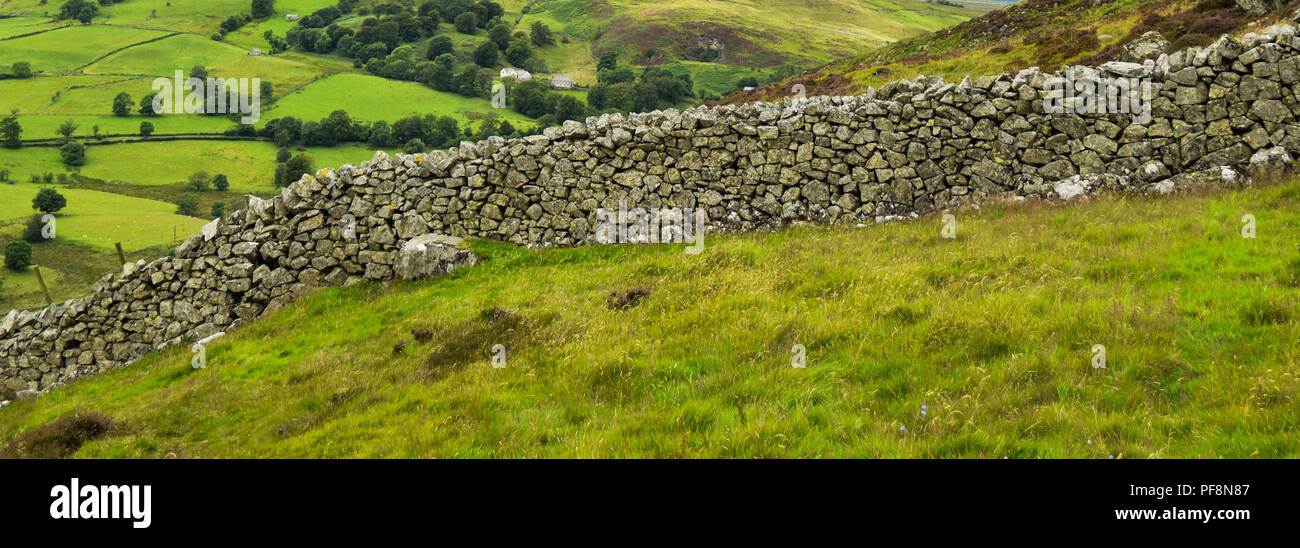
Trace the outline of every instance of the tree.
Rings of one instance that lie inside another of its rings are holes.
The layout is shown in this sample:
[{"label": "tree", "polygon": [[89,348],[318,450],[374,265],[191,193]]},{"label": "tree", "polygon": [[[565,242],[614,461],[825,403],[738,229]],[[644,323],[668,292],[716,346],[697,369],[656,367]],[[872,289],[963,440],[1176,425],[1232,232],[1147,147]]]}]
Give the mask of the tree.
[{"label": "tree", "polygon": [[65,197],[52,188],[41,188],[32,202],[32,208],[47,214],[52,214],[64,208],[67,204]]},{"label": "tree", "polygon": [[285,166],[284,181],[286,185],[299,179],[304,175],[310,174],[314,173],[314,160],[311,156],[304,154],[297,154],[284,164]]},{"label": "tree", "polygon": [[212,178],[212,182],[213,186],[219,191],[226,191],[229,187],[229,182],[227,176],[223,174],[218,174]]},{"label": "tree", "polygon": [[739,89],[742,89],[748,87],[752,88],[758,86],[758,82],[757,78],[752,76],[748,76],[740,79],[737,84]]},{"label": "tree", "polygon": [[134,103],[130,95],[124,91],[115,96],[113,103],[112,110],[115,116],[124,117],[129,116],[134,105]]},{"label": "tree", "polygon": [[47,241],[45,230],[45,222],[42,214],[35,214],[28,218],[22,234],[22,239],[27,242],[32,243],[41,243]]},{"label": "tree", "polygon": [[21,145],[22,128],[17,119],[16,112],[0,120],[0,138],[6,148],[19,148]]},{"label": "tree", "polygon": [[554,37],[549,27],[544,23],[540,21],[535,21],[530,28],[530,35],[531,41],[534,45],[541,46],[553,45],[555,42]]},{"label": "tree", "polygon": [[477,16],[472,12],[464,12],[454,18],[454,25],[458,32],[465,34],[474,34],[478,24]]},{"label": "tree", "polygon": [[215,218],[224,217],[224,210],[225,204],[221,202],[214,202],[211,206],[210,212],[209,216]]},{"label": "tree", "polygon": [[291,154],[288,148],[284,146],[280,147],[277,152],[276,163],[282,163],[287,162],[291,158]]},{"label": "tree", "polygon": [[197,216],[199,209],[199,200],[197,195],[192,193],[181,193],[173,200],[177,207],[176,213],[180,215],[193,216]]},{"label": "tree", "polygon": [[197,192],[203,192],[208,190],[211,182],[210,176],[204,171],[198,171],[189,176],[188,183],[189,187],[194,189]]},{"label": "tree", "polygon": [[475,49],[473,56],[475,63],[480,66],[490,68],[496,66],[499,61],[499,49],[493,41],[485,41],[479,47]]},{"label": "tree", "polygon": [[140,123],[139,133],[144,136],[151,135],[155,130],[154,126],[151,122],[145,121]]},{"label": "tree", "polygon": [[273,184],[278,187],[287,186],[288,182],[285,179],[287,171],[287,164],[283,162],[277,164],[273,179]]},{"label": "tree", "polygon": [[254,18],[264,18],[269,17],[274,14],[273,0],[252,0],[251,5],[251,13]]},{"label": "tree", "polygon": [[66,139],[70,139],[71,137],[79,126],[71,120],[67,120],[58,127],[57,133]]},{"label": "tree", "polygon": [[62,20],[71,19],[75,19],[83,23],[89,23],[92,18],[97,14],[98,7],[95,2],[87,0],[69,0],[61,6],[58,19]]},{"label": "tree", "polygon": [[12,66],[12,73],[15,78],[28,78],[32,77],[32,72],[30,63],[25,61],[14,62]]},{"label": "tree", "polygon": [[414,154],[422,152],[426,149],[425,143],[421,139],[415,138],[408,141],[404,147],[404,151],[408,154]]},{"label": "tree", "polygon": [[434,60],[443,54],[449,54],[453,52],[453,44],[450,38],[446,36],[435,36],[428,44],[426,51],[426,59],[430,60]]},{"label": "tree", "polygon": [[5,248],[5,266],[12,270],[19,271],[27,269],[32,263],[32,248],[30,244],[24,241],[15,241],[8,244]]},{"label": "tree", "polygon": [[64,163],[70,166],[81,166],[86,163],[85,148],[83,144],[79,142],[71,141],[61,147],[60,152]]},{"label": "tree", "polygon": [[617,54],[612,51],[605,52],[607,53],[602,54],[598,62],[597,69],[598,72],[602,71],[613,70],[617,65]]},{"label": "tree", "polygon": [[489,40],[496,44],[498,48],[503,50],[508,46],[512,36],[512,30],[509,24],[502,22],[492,27],[489,31],[488,36]]},{"label": "tree", "polygon": [[522,37],[512,41],[506,50],[505,55],[507,60],[512,64],[518,66],[523,66],[532,55],[532,51],[528,41]]},{"label": "tree", "polygon": [[150,93],[143,96],[139,104],[139,114],[146,116],[154,116],[158,114],[154,111],[153,102],[158,93]]},{"label": "tree", "polygon": [[201,80],[205,80],[208,76],[208,70],[202,65],[196,65],[191,68],[190,73],[190,78],[196,78]]}]

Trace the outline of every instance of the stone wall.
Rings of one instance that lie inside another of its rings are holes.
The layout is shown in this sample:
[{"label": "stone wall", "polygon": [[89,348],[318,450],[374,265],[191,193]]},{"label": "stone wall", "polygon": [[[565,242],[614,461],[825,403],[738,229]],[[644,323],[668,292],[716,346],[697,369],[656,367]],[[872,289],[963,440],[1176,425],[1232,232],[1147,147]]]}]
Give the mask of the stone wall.
[{"label": "stone wall", "polygon": [[792,221],[859,222],[924,213],[993,199],[1024,198],[1060,199],[1105,190],[1165,193],[1198,180],[1196,173],[1235,180],[1231,167],[1286,160],[1300,149],[1296,85],[1300,80],[1300,40],[1292,27],[1282,25],[1239,42],[1226,37],[1208,48],[1178,52],[1144,64],[1120,63],[1066,69],[1069,77],[1150,77],[1157,89],[1150,122],[1139,124],[1130,115],[1046,113],[1042,96],[1052,76],[1033,70],[949,84],[935,77],[895,82],[861,96],[833,97],[589,118],[522,139],[491,139],[429,154],[386,156],[301,178],[272,200],[250,199],[250,207],[214,222],[179,246],[172,257],[132,265],[98,282],[91,295],[37,312],[10,312],[0,327],[0,399],[34,394],[74,379],[133,362],[151,351],[225,331],[284,305],[313,286],[435,274],[474,260],[453,237],[484,237],[528,245],[578,245],[594,242],[598,208],[704,208],[712,229],[747,230],[780,227]]}]

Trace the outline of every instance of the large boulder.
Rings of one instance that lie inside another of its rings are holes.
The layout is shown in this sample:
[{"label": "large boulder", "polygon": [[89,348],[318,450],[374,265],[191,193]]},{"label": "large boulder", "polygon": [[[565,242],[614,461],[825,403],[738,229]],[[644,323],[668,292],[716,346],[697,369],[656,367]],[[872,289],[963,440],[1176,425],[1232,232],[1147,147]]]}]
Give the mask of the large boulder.
[{"label": "large boulder", "polygon": [[1140,62],[1144,60],[1157,58],[1169,48],[1170,44],[1158,31],[1148,31],[1122,47],[1121,60],[1125,62]]},{"label": "large boulder", "polygon": [[1281,0],[1234,0],[1237,6],[1249,13],[1253,15],[1263,15],[1281,6]]},{"label": "large boulder", "polygon": [[419,279],[446,274],[457,268],[477,264],[477,256],[465,246],[460,238],[439,234],[429,233],[412,238],[404,244],[400,251],[393,269],[397,277],[404,279]]}]

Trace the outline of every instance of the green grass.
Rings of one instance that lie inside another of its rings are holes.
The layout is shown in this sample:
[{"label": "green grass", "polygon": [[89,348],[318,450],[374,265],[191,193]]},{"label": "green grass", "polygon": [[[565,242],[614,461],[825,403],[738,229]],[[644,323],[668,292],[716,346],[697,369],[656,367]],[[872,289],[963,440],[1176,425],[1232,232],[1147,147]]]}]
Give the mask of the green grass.
[{"label": "green grass", "polygon": [[[164,115],[149,117],[134,115],[126,117],[119,117],[108,114],[89,115],[79,114],[48,114],[46,115],[19,115],[18,120],[23,129],[23,139],[46,139],[62,137],[56,131],[63,123],[70,120],[78,125],[73,137],[85,139],[93,136],[93,127],[99,125],[102,135],[112,134],[137,136],[141,122],[148,121],[155,126],[155,135],[182,133],[221,133],[234,125],[223,116],[179,115]],[[133,95],[134,100],[139,98]]]},{"label": "green grass", "polygon": [[393,121],[407,116],[431,114],[452,116],[462,122],[494,115],[514,123],[525,122],[531,125],[532,119],[509,109],[494,109],[488,101],[481,98],[469,98],[450,93],[438,91],[418,83],[396,81],[368,75],[340,74],[313,83],[280,99],[273,108],[263,110],[263,121],[290,116],[308,120],[318,120],[327,116],[334,110],[345,109],[353,119],[372,121],[383,120]]},{"label": "green grass", "polygon": [[[0,112],[7,114],[16,108],[20,113],[37,113],[53,105],[67,90],[84,86],[96,86],[111,82],[121,81],[122,77],[100,76],[79,76],[40,77],[0,80]],[[111,96],[108,103],[96,109],[101,111],[105,105],[111,107]]]},{"label": "green grass", "polygon": [[[187,237],[204,224],[206,220],[174,214],[175,206],[169,203],[105,192],[72,188],[57,184],[37,184],[21,182],[16,184],[0,184],[0,241],[7,242],[19,239],[27,218],[39,212],[31,208],[31,202],[40,188],[54,188],[67,199],[68,206],[56,215],[56,240],[33,245],[34,262],[42,266],[42,274],[54,298],[61,300],[86,294],[94,280],[119,267],[114,244],[120,241],[132,259],[159,256],[162,249],[175,244],[177,238]],[[44,303],[34,271],[16,272],[0,268],[0,300],[6,308],[35,306]]]},{"label": "green grass", "polygon": [[[131,184],[152,186],[171,185],[184,180],[195,171],[204,170],[210,174],[223,173],[227,175],[233,191],[262,192],[274,191],[271,181],[275,168],[276,147],[272,143],[257,141],[205,141],[183,140],[130,143],[87,147],[87,164],[80,169],[81,174],[98,179],[123,181]],[[0,165],[11,169],[13,179],[26,182],[32,173],[66,173],[57,147],[26,147],[18,150],[0,148]],[[312,148],[307,151],[321,167],[350,163],[356,164],[371,157],[374,151],[368,147],[342,146],[325,148]]]},{"label": "green grass", "polygon": [[48,74],[64,73],[87,64],[111,51],[147,41],[165,35],[165,32],[100,25],[81,26],[77,25],[35,35],[0,41],[0,56],[7,60],[31,62],[33,70]]},{"label": "green grass", "polygon": [[56,185],[22,182],[12,185],[0,183],[0,220],[15,222],[0,232],[6,239],[19,238],[24,220],[37,212],[31,208],[31,201],[42,187],[56,188],[67,200],[68,206],[56,214],[57,237],[86,245],[102,251],[113,251],[115,242],[122,242],[125,248],[134,249],[170,245],[174,240],[174,233],[185,237],[197,231],[206,221],[198,218],[176,215],[174,204],[98,191],[64,188]]},{"label": "green grass", "polygon": [[175,70],[181,70],[186,77],[193,66],[202,65],[207,68],[211,77],[234,78],[256,78],[272,82],[276,94],[281,95],[316,78],[321,75],[314,67],[273,56],[249,56],[247,49],[196,35],[183,34],[117,52],[83,70],[89,74],[124,74],[174,78]]},{"label": "green grass", "polygon": [[69,23],[63,22],[51,24],[49,18],[26,15],[19,17],[0,18],[0,39],[27,34],[43,30],[52,29]]},{"label": "green grass", "polygon": [[[997,458],[1300,457],[1296,288],[1300,287],[1300,182],[1255,189],[1155,199],[1110,196],[1078,206],[996,205],[958,213],[958,238],[943,240],[937,218],[861,228],[808,226],[775,233],[710,237],[702,255],[685,255],[681,246],[614,246],[537,250],[476,241],[484,263],[439,280],[325,289],[210,345],[206,370],[191,369],[188,348],[177,348],[0,411],[0,439],[8,439],[74,411],[101,411],[126,426],[122,433],[85,444],[78,457],[159,457],[170,453],[196,457],[970,457]],[[613,312],[603,303],[610,291],[649,287],[649,297],[631,309]],[[479,312],[498,305],[514,311],[515,321],[488,323]],[[1258,239],[1242,239],[1239,218],[1246,212],[1258,218]],[[1090,363],[1092,344],[1106,345],[1108,367],[1095,370]],[[507,368],[490,367],[490,347],[507,345]],[[807,368],[790,367],[793,344],[807,347]],[[414,328],[435,334],[429,342],[411,342]]]}]

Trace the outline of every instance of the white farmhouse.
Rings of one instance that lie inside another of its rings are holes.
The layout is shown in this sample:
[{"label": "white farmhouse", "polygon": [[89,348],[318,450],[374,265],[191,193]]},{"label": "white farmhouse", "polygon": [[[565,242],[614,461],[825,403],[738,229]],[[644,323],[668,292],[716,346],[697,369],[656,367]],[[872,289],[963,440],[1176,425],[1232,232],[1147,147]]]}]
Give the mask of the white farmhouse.
[{"label": "white farmhouse", "polygon": [[576,83],[571,77],[560,75],[562,76],[555,76],[550,79],[550,84],[554,87],[564,89],[575,87]]},{"label": "white farmhouse", "polygon": [[285,20],[288,21],[295,21],[299,20],[300,16],[297,14],[286,14],[285,16]]},{"label": "white farmhouse", "polygon": [[532,75],[527,70],[515,68],[507,67],[500,70],[500,78],[513,78],[519,81],[526,81],[532,79]]}]

